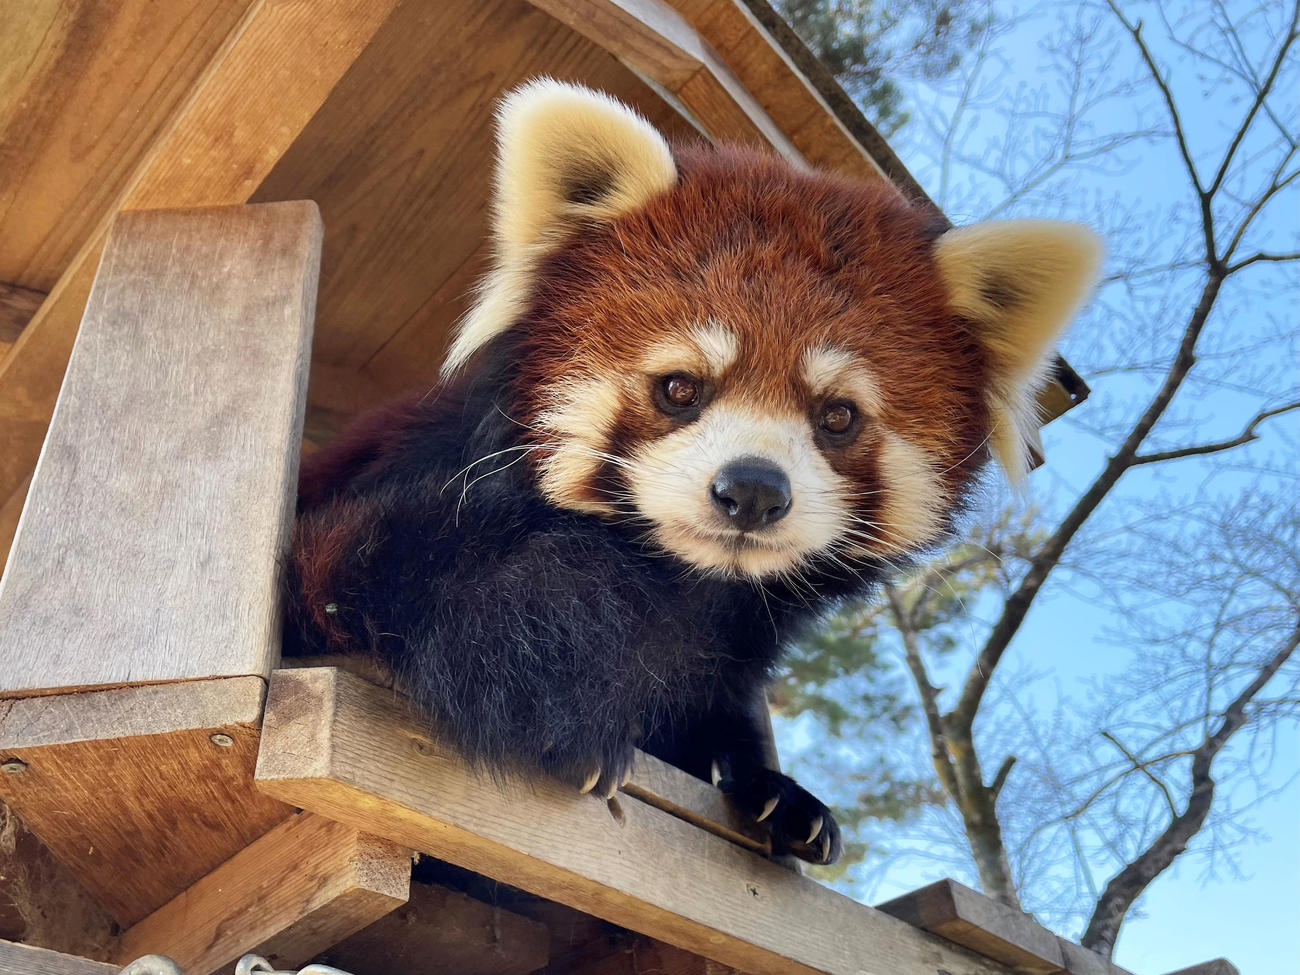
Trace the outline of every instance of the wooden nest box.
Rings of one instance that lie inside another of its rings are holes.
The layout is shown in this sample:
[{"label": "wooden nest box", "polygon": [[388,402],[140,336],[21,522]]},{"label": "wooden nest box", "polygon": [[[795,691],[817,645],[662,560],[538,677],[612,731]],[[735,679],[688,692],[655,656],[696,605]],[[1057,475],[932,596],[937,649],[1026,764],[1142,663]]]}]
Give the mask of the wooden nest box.
[{"label": "wooden nest box", "polygon": [[[713,787],[647,757],[623,792],[621,822],[602,804],[559,787],[495,784],[478,777],[427,735],[392,693],[334,668],[280,669],[277,572],[292,517],[298,457],[368,405],[435,375],[445,339],[483,262],[493,103],[502,92],[539,73],[582,82],[632,103],[665,132],[767,144],[787,157],[920,191],[826,73],[763,5],[724,0],[215,0],[170,4],[121,2],[24,4],[9,12],[0,119],[0,553],[12,546],[0,590],[0,791],[6,844],[0,862],[0,972],[107,973],[143,953],[171,955],[189,975],[221,972],[252,950],[288,968],[322,956],[358,975],[524,975],[529,972],[964,975],[1113,971],[1098,959],[954,884],[939,885],[882,911],[862,906],[771,860]],[[412,853],[425,857],[412,884]],[[1077,397],[1059,388],[1057,409]]]}]

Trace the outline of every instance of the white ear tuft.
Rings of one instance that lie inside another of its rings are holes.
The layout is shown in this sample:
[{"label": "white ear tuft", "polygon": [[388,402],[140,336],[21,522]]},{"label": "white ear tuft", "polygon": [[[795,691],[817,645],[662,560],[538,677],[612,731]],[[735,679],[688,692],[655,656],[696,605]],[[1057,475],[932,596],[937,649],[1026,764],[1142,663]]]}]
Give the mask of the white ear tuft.
[{"label": "white ear tuft", "polygon": [[1058,221],[1021,220],[982,223],[949,231],[936,241],[935,255],[953,312],[970,323],[987,354],[991,372],[988,402],[992,426],[991,443],[998,460],[1013,482],[1021,480],[1028,468],[1027,438],[1037,424],[1036,401],[1054,345],[1096,282],[1102,257],[1101,241],[1086,226]]},{"label": "white ear tuft", "polygon": [[583,87],[540,78],[511,91],[498,108],[498,148],[493,227],[496,265],[483,282],[476,303],[462,323],[442,369],[445,374],[463,363],[478,348],[505,329],[523,310],[538,259],[585,222],[610,219],[637,208],[677,183],[677,172],[668,144],[642,116],[611,97]]}]

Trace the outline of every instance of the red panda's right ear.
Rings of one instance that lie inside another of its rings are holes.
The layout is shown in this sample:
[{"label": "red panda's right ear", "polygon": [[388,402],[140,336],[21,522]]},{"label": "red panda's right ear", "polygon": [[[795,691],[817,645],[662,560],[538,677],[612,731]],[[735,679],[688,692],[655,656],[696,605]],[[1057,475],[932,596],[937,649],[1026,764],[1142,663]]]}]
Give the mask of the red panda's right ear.
[{"label": "red panda's right ear", "polygon": [[498,110],[498,151],[493,218],[495,266],[481,286],[477,302],[464,319],[443,366],[444,375],[464,362],[473,352],[510,325],[523,309],[538,259],[585,222],[611,219],[638,207],[676,183],[677,173],[670,149],[661,135],[639,114],[609,96],[575,85],[540,78],[509,93]]}]

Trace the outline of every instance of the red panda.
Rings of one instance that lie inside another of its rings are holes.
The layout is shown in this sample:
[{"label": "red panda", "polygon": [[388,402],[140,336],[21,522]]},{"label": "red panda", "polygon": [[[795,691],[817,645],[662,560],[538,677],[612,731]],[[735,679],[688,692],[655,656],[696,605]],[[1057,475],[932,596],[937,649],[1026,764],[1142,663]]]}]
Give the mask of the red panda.
[{"label": "red panda", "polygon": [[641,117],[608,97],[573,85],[538,80],[511,93],[501,105],[494,219],[495,263],[451,347],[439,385],[370,417],[305,463],[288,575],[289,652],[360,654],[384,665],[431,722],[480,767],[556,775],[584,791],[612,797],[640,747],[720,786],[747,815],[769,826],[775,850],[825,864],[839,856],[840,835],[831,811],[794,781],[765,765],[757,709],[781,650],[840,599],[868,594],[886,573],[943,540],[990,453],[1016,479],[1026,470],[1026,435],[1048,354],[1095,279],[1100,247],[1091,232],[1071,224],[1025,220],[950,229],[885,185],[861,185],[743,147],[671,146]]}]

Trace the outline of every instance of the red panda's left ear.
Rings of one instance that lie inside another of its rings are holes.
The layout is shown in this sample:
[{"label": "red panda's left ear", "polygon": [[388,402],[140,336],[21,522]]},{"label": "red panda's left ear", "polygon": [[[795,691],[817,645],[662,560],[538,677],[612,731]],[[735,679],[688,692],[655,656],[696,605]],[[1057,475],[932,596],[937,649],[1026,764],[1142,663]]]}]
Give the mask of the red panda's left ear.
[{"label": "red panda's left ear", "polygon": [[479,300],[462,323],[443,368],[444,374],[464,362],[476,349],[508,327],[519,314],[531,288],[533,271],[542,256],[585,223],[611,219],[638,207],[677,182],[677,170],[668,144],[652,125],[632,109],[604,94],[576,85],[540,78],[507,94],[497,111],[498,149],[493,215],[495,266],[480,288]]},{"label": "red panda's left ear", "polygon": [[1078,224],[1054,221],[1021,220],[989,222],[947,231],[935,244],[934,254],[948,293],[949,308],[973,328],[987,355],[991,376],[987,397],[992,427],[990,437],[994,454],[1013,482],[1020,480],[1028,470],[1027,437],[1037,423],[1036,402],[1054,346],[1097,281],[1102,255],[1101,242],[1091,230]]}]

